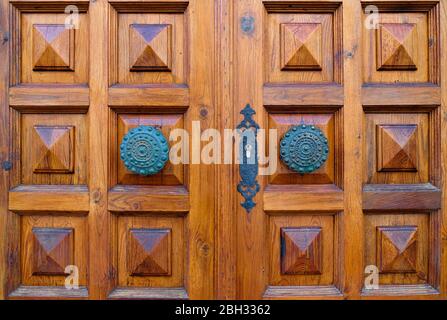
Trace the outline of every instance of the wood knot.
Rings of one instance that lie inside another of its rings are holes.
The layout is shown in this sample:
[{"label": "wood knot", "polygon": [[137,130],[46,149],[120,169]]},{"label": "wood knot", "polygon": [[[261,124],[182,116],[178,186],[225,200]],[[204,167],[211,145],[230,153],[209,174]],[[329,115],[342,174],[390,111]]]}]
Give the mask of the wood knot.
[{"label": "wood knot", "polygon": [[100,190],[95,190],[92,194],[92,198],[94,203],[96,204],[100,203],[100,202],[102,198],[102,194]]}]

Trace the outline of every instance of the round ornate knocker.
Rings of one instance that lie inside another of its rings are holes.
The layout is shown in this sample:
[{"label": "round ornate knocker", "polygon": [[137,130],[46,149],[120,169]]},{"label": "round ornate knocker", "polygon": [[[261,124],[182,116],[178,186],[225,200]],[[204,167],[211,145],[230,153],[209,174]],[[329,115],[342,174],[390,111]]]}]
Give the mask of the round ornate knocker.
[{"label": "round ornate knocker", "polygon": [[306,125],[293,126],[287,133],[286,133],[281,141],[280,148],[280,153],[282,161],[292,170],[302,174],[310,173],[320,168],[327,161],[329,150],[328,141],[321,130],[314,126]]},{"label": "round ornate knocker", "polygon": [[156,174],[162,171],[168,160],[169,156],[169,149],[168,142],[159,129],[151,126],[140,126],[129,131],[124,137],[120,147],[121,159],[128,170],[138,174],[146,176]]}]

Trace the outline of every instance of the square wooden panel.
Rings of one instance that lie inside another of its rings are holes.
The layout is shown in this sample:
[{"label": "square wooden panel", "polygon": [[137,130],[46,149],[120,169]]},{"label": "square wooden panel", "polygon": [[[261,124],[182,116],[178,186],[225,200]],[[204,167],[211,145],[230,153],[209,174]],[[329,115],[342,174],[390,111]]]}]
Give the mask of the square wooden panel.
[{"label": "square wooden panel", "polygon": [[429,248],[430,235],[429,234],[429,214],[421,214],[406,213],[402,214],[367,214],[365,217],[365,266],[370,265],[378,266],[380,272],[379,285],[419,284],[428,282],[429,262],[430,253]]},{"label": "square wooden panel", "polygon": [[171,258],[172,254],[171,241],[171,229],[130,229],[127,238],[127,272],[132,276],[167,276],[171,275]]},{"label": "square wooden panel", "polygon": [[21,140],[17,141],[16,148],[20,149],[21,157],[21,184],[87,184],[87,156],[88,134],[84,115],[72,114],[21,114]]},{"label": "square wooden panel", "polygon": [[22,285],[55,286],[64,286],[66,277],[65,268],[70,265],[74,265],[78,268],[79,274],[79,285],[86,285],[87,281],[87,250],[88,246],[87,235],[87,226],[85,217],[31,216],[21,216],[21,228],[22,232],[21,239],[21,251]]},{"label": "square wooden panel", "polygon": [[73,228],[33,228],[32,231],[33,236],[32,249],[33,253],[32,270],[33,275],[65,275],[65,266],[73,265]]},{"label": "square wooden panel", "polygon": [[366,168],[364,181],[369,184],[408,184],[425,183],[429,182],[429,169],[430,161],[429,154],[431,154],[429,139],[430,134],[429,113],[367,113],[365,116],[365,151],[364,155]]},{"label": "square wooden panel", "polygon": [[118,286],[129,287],[183,287],[184,265],[184,232],[183,234],[184,223],[182,217],[166,217],[154,216],[148,217],[126,216],[119,216],[118,221],[116,240],[118,248]]},{"label": "square wooden panel", "polygon": [[334,231],[334,223],[335,217],[330,215],[296,215],[292,216],[270,216],[269,230],[270,244],[270,281],[269,285],[276,286],[297,286],[330,285],[334,283],[334,268],[336,257],[335,249],[336,237]]},{"label": "square wooden panel", "polygon": [[116,78],[111,82],[116,82],[120,84],[181,84],[186,83],[185,71],[186,52],[185,27],[184,15],[179,13],[164,14],[152,13],[132,14],[134,13],[118,13],[117,19],[118,27],[116,35],[118,43],[116,56],[118,64],[111,72]]},{"label": "square wooden panel", "polygon": [[418,159],[417,155],[418,149],[418,139],[417,134],[418,130],[418,126],[409,124],[410,125],[377,125],[377,169],[379,172],[384,171],[393,171],[397,172],[402,171],[417,171],[418,165]]},{"label": "square wooden panel", "polygon": [[322,268],[322,231],[321,227],[301,227],[297,228],[281,228],[281,274],[321,274]]},{"label": "square wooden panel", "polygon": [[120,159],[119,148],[123,138],[129,130],[139,126],[153,126],[161,130],[162,133],[171,146],[177,141],[169,141],[171,131],[175,129],[182,129],[184,125],[184,118],[182,114],[117,114],[117,150],[116,154],[117,168],[117,183],[125,185],[183,185],[184,181],[184,168],[183,164],[173,164],[168,160],[166,165],[160,173],[150,176],[143,176],[133,173],[126,168],[124,164]]},{"label": "square wooden panel", "polygon": [[171,71],[172,65],[172,25],[168,24],[131,24],[129,27],[129,63],[131,71]]},{"label": "square wooden panel", "polygon": [[63,13],[21,13],[21,47],[20,58],[21,63],[20,67],[21,83],[47,83],[70,84],[84,84],[88,82],[88,58],[89,54],[88,43],[88,35],[89,25],[87,13],[79,13],[79,29],[70,28],[66,28],[65,23],[67,15]]},{"label": "square wooden panel", "polygon": [[318,169],[311,173],[303,175],[289,169],[285,163],[280,158],[278,147],[278,160],[277,158],[278,167],[275,173],[269,176],[269,184],[333,184],[335,180],[335,156],[336,152],[335,134],[335,114],[281,114],[271,113],[269,116],[269,129],[277,129],[278,145],[279,146],[281,140],[288,130],[294,126],[304,124],[309,125],[313,125],[321,130],[328,140],[329,150],[328,158],[324,164]]},{"label": "square wooden panel", "polygon": [[429,40],[434,35],[429,35],[428,18],[427,13],[420,12],[404,13],[383,13],[381,12],[379,16],[379,22],[376,29],[371,29],[363,28],[364,32],[364,81],[368,83],[374,82],[383,83],[410,82],[429,82],[431,77],[429,73],[431,62],[429,56],[430,47]]},{"label": "square wooden panel", "polygon": [[408,272],[413,273],[417,272],[418,246],[418,230],[417,226],[382,226],[377,228],[377,260],[379,269],[381,273],[404,273]]},{"label": "square wooden panel", "polygon": [[299,13],[269,13],[265,31],[266,48],[265,53],[265,74],[267,83],[299,83],[334,82],[334,41],[339,41],[334,39],[333,14],[327,13],[323,14]]},{"label": "square wooden panel", "polygon": [[76,30],[67,28],[64,24],[33,24],[33,35],[32,39],[33,49],[33,71],[74,71],[75,31]]},{"label": "square wooden panel", "polygon": [[72,173],[74,170],[74,144],[75,135],[73,126],[42,126],[38,125],[33,127],[33,147],[32,161],[35,165],[34,169],[34,173]]}]

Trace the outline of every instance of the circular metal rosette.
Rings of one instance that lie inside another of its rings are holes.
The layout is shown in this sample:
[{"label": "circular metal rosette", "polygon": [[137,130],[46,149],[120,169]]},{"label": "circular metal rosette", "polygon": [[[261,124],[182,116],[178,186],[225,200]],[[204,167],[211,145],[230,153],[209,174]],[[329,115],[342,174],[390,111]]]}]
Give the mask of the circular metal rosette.
[{"label": "circular metal rosette", "polygon": [[162,171],[168,160],[169,156],[169,146],[167,141],[160,130],[151,126],[140,126],[129,131],[124,137],[120,147],[121,159],[128,170],[140,175],[147,176],[156,174]]},{"label": "circular metal rosette", "polygon": [[327,160],[329,152],[328,140],[324,135],[322,131],[314,126],[308,125],[299,125],[291,128],[284,136],[281,141],[280,150],[281,160],[292,170],[301,174],[310,173],[320,168]]}]

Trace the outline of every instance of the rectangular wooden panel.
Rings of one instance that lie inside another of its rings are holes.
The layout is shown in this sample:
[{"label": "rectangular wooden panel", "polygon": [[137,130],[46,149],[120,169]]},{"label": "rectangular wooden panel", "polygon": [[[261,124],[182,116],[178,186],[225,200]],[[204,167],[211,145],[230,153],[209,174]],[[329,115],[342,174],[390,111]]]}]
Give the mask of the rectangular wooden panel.
[{"label": "rectangular wooden panel", "polygon": [[87,213],[89,210],[89,194],[87,186],[19,186],[9,191],[9,210],[19,213],[28,212],[68,212]]},{"label": "rectangular wooden panel", "polygon": [[110,191],[109,196],[108,210],[115,212],[146,212],[169,213],[186,213],[190,210],[189,195],[187,191],[184,187],[143,187],[117,186]]},{"label": "rectangular wooden panel", "polygon": [[441,191],[430,184],[423,184],[421,185],[368,185],[363,188],[363,210],[436,210],[441,208]]},{"label": "rectangular wooden panel", "polygon": [[281,186],[269,185],[264,193],[264,209],[267,213],[276,214],[276,213],[293,212],[326,211],[332,212],[337,211],[342,211],[344,207],[343,191],[337,187],[332,185],[323,185],[316,187],[316,188],[308,185],[296,186],[292,187],[288,186]]}]

